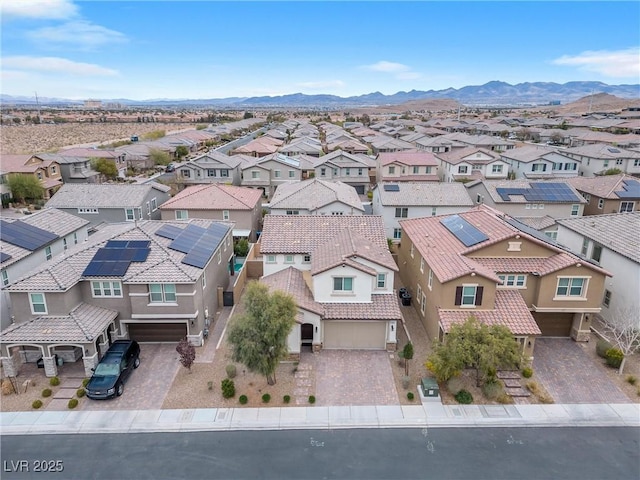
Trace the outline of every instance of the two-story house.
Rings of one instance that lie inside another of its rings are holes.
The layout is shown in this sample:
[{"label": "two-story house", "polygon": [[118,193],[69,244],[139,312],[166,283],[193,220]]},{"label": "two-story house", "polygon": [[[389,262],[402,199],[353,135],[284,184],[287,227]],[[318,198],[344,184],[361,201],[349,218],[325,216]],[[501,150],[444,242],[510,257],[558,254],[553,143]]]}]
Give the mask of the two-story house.
[{"label": "two-story house", "polygon": [[460,149],[455,149],[445,153],[436,153],[435,156],[440,162],[440,167],[439,171],[442,182],[451,182],[464,180],[485,179],[506,179],[508,172],[508,165],[505,161],[501,159],[499,153],[481,148],[473,147],[468,147]]},{"label": "two-story house", "polygon": [[142,184],[125,184],[121,183],[107,184],[65,184],[45,205],[49,208],[56,208],[88,220],[90,229],[104,223],[123,222],[134,222],[139,220],[160,219],[159,206],[169,198],[170,187],[154,182]]},{"label": "two-story house", "polygon": [[563,154],[579,162],[580,162],[580,175],[590,177],[596,175],[601,175],[611,169],[618,169],[623,173],[640,175],[640,152],[625,149],[608,144],[597,143],[577,147],[567,148],[563,150]]},{"label": "two-story house", "polygon": [[527,145],[525,146],[502,152],[501,158],[509,164],[509,170],[515,179],[536,179],[576,177],[579,173],[580,162],[563,154],[561,150],[539,145]]},{"label": "two-story house", "polygon": [[187,162],[181,163],[176,170],[177,179],[186,184],[221,183],[236,185],[240,185],[241,181],[241,170],[242,162],[240,158],[226,155],[222,153],[213,150]]},{"label": "two-story house", "polygon": [[287,183],[300,181],[303,176],[303,172],[307,171],[312,167],[306,157],[290,157],[280,153],[276,153],[271,155],[267,155],[242,164],[241,182],[242,186],[246,187],[257,188],[263,191],[263,195],[268,198],[272,196],[278,186]]},{"label": "two-story house", "polygon": [[395,350],[397,329],[401,318],[397,295],[394,290],[394,277],[397,267],[388,248],[381,216],[284,216],[266,215],[264,221],[260,250],[263,259],[264,275],[260,281],[293,295],[299,309],[298,322],[289,336],[289,350],[292,355],[299,354],[303,345],[310,345],[314,349],[364,349]]},{"label": "two-story house", "polygon": [[32,155],[3,155],[0,155],[0,163],[2,166],[2,170],[8,177],[14,174],[21,175],[33,176],[39,180],[44,190],[44,198],[48,200],[61,187],[63,183],[59,164],[54,160],[44,160]]},{"label": "two-story house", "polygon": [[342,182],[336,181],[328,181],[315,178],[304,181],[281,185],[276,191],[271,200],[269,206],[270,213],[274,215],[361,215],[365,212],[361,200],[353,187]]},{"label": "two-story house", "polygon": [[532,357],[536,336],[569,336],[578,341],[588,340],[592,314],[600,313],[602,297],[609,272],[549,242],[546,236],[535,233],[516,220],[483,204],[465,213],[441,217],[428,217],[401,221],[402,239],[398,260],[401,278],[415,299],[415,308],[431,339],[443,338],[453,324],[461,323],[471,316],[484,323],[504,325],[509,328],[518,342],[525,357]]},{"label": "two-story house", "polygon": [[622,174],[617,175],[608,175],[593,177],[578,177],[567,180],[586,200],[586,204],[584,207],[584,215],[598,215],[608,213],[616,213],[631,212],[640,210],[640,181],[635,177]]},{"label": "two-story house", "polygon": [[640,245],[639,241],[640,223],[640,212],[593,215],[585,217],[562,219],[558,221],[558,243],[592,262],[613,273],[613,277],[607,280],[601,301],[603,308],[598,315],[615,324],[624,309],[631,309],[637,320],[637,327],[640,328],[640,301],[637,296],[640,291]]},{"label": "two-story house", "polygon": [[284,141],[268,136],[261,136],[249,142],[234,149],[232,153],[234,154],[245,154],[254,157],[262,157],[276,153],[279,147],[283,145]]},{"label": "two-story house", "polygon": [[262,214],[261,190],[214,183],[214,184],[189,186],[159,206],[162,220],[185,220],[191,218],[198,218],[219,220],[234,223],[233,236],[246,238],[251,242],[255,242],[257,234],[260,229]]},{"label": "two-story house", "polygon": [[438,167],[440,163],[431,152],[423,152],[415,151],[386,152],[378,154],[376,161],[377,182],[428,181],[439,182]]},{"label": "two-story house", "polygon": [[474,204],[462,183],[455,182],[451,183],[431,182],[400,182],[396,183],[380,183],[373,189],[372,206],[373,215],[380,215],[383,219],[387,238],[393,239],[394,243],[400,242],[402,233],[399,222],[405,219],[450,214],[463,212],[472,208]]},{"label": "two-story house", "polygon": [[11,297],[14,323],[0,333],[0,358],[6,376],[17,376],[22,363],[43,360],[46,376],[55,376],[61,366],[55,359],[59,357],[64,363],[82,361],[88,377],[112,341],[121,338],[128,338],[143,342],[176,342],[186,337],[194,345],[202,345],[218,308],[218,289],[227,287],[229,280],[229,263],[233,256],[232,228],[229,223],[192,219],[188,221],[146,221],[108,225],[88,238],[86,242],[71,247],[64,256],[59,256],[35,269],[7,287]]},{"label": "two-story house", "polygon": [[375,160],[363,154],[352,154],[341,150],[337,150],[319,158],[314,166],[315,173],[315,177],[323,180],[340,181],[354,187],[359,196],[364,194],[368,191],[372,181],[371,176],[374,172],[376,164]]}]

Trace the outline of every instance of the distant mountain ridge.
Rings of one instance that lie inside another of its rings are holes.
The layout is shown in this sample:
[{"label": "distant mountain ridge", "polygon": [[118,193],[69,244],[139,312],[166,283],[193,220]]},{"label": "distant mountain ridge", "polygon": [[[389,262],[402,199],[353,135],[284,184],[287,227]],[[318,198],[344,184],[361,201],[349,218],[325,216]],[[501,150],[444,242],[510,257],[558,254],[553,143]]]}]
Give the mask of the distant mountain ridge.
[{"label": "distant mountain ridge", "polygon": [[[343,97],[328,94],[310,95],[299,93],[277,96],[215,98],[211,99],[157,99],[138,101],[126,99],[100,99],[105,103],[116,103],[124,105],[154,106],[188,106],[201,107],[206,106],[239,108],[264,107],[299,107],[341,108],[371,106],[396,105],[411,101],[433,99],[453,99],[464,105],[503,105],[546,104],[554,102],[568,103],[592,94],[605,93],[627,99],[640,99],[640,84],[618,85],[609,85],[601,82],[577,81],[561,84],[550,82],[527,82],[514,85],[499,81],[491,81],[483,85],[438,90],[399,92],[392,95],[385,95],[379,92],[368,93],[359,96]],[[0,94],[1,104],[36,104],[35,98]],[[83,101],[44,97],[39,99],[40,105],[52,105],[59,104],[80,105]]]}]

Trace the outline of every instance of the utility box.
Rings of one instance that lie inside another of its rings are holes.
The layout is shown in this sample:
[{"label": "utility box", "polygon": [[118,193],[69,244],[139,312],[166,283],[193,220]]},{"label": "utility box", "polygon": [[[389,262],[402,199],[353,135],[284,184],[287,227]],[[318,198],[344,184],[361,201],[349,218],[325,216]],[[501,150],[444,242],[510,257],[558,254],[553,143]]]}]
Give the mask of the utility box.
[{"label": "utility box", "polygon": [[421,380],[421,384],[420,386],[423,396],[428,399],[431,398],[436,398],[440,396],[439,391],[439,386],[435,379],[427,377]]}]

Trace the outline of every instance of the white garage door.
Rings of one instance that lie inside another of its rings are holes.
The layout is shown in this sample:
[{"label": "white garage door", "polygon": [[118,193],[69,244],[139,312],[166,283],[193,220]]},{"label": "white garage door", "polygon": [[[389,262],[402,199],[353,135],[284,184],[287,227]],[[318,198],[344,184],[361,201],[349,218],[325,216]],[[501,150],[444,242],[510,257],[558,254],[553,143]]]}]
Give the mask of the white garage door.
[{"label": "white garage door", "polygon": [[377,321],[371,322],[325,321],[324,324],[324,343],[323,347],[329,349],[386,349],[386,322]]}]

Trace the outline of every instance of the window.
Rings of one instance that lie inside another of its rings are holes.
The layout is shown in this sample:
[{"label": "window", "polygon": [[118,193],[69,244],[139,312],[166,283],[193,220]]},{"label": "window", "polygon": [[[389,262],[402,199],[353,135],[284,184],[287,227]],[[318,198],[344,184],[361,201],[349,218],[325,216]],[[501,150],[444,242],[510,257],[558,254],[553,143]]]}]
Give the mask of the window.
[{"label": "window", "polygon": [[9,280],[7,271],[6,270],[2,270],[1,273],[2,286],[6,286],[9,284]]},{"label": "window", "polygon": [[216,170],[214,169],[207,169],[207,176],[210,177],[215,177],[216,175]]},{"label": "window", "polygon": [[353,277],[334,277],[333,282],[333,291],[338,291],[353,292]]},{"label": "window", "polygon": [[492,168],[492,173],[497,174],[498,174],[502,173],[503,169],[503,165],[493,165]]},{"label": "window", "polygon": [[44,179],[43,178],[42,172],[38,171],[37,174],[37,178],[40,180]]},{"label": "window", "polygon": [[68,246],[67,238],[65,236],[63,239],[63,249],[66,250],[67,250]]},{"label": "window", "polygon": [[633,166],[636,167],[640,166],[640,159],[635,159],[634,162]]},{"label": "window", "polygon": [[56,174],[56,166],[51,166],[50,169],[50,173],[52,174]]},{"label": "window", "polygon": [[547,164],[535,163],[532,166],[532,171],[535,172],[545,172],[546,170]]},{"label": "window", "polygon": [[456,287],[455,301],[455,305],[468,307],[481,305],[483,293],[483,287],[474,285],[468,285]]},{"label": "window", "polygon": [[589,243],[589,239],[587,238],[583,238],[583,241],[581,251],[581,255],[586,256],[587,254]]},{"label": "window", "polygon": [[276,256],[274,255],[267,255],[266,258],[266,263],[270,263],[271,264],[276,263]]},{"label": "window", "polygon": [[616,159],[616,165],[619,166],[623,164],[623,159]]},{"label": "window", "polygon": [[478,193],[476,199],[476,203],[479,204],[483,203],[482,200],[482,195]]},{"label": "window", "polygon": [[279,170],[275,170],[274,173],[274,177],[276,178],[280,178],[281,176],[281,171]]},{"label": "window", "polygon": [[499,274],[498,277],[503,281],[502,287],[525,287],[526,280],[526,276],[523,274]]},{"label": "window", "polygon": [[602,251],[602,246],[598,244],[594,244],[593,249],[591,255],[592,260],[599,263],[601,259]]},{"label": "window", "polygon": [[230,215],[229,210],[223,210],[222,214],[223,220],[228,220],[230,219]]},{"label": "window", "polygon": [[91,284],[93,297],[122,297],[122,293],[121,284],[119,281],[92,281]]},{"label": "window", "polygon": [[577,168],[577,164],[573,163],[565,163],[564,168],[564,170],[571,171],[576,170]]},{"label": "window", "polygon": [[222,252],[220,251],[218,251],[218,264],[221,264],[222,258]]},{"label": "window", "polygon": [[206,287],[206,274],[204,270],[202,275],[201,280],[202,289],[204,290]]},{"label": "window", "polygon": [[603,209],[604,205],[604,199],[602,198],[601,197],[598,201],[598,209]]},{"label": "window", "polygon": [[482,169],[482,165],[481,165],[476,164],[472,165],[472,171],[480,171]]},{"label": "window", "polygon": [[289,173],[288,171],[289,178],[295,178],[295,171],[293,170],[289,170]]},{"label": "window", "polygon": [[220,169],[220,177],[229,177],[229,170],[227,169]]},{"label": "window", "polygon": [[358,176],[362,176],[363,174],[363,168],[358,168]]},{"label": "window", "polygon": [[629,212],[633,212],[634,210],[634,206],[635,202],[624,201],[620,203],[620,207],[619,212],[622,213]]},{"label": "window", "polygon": [[424,273],[424,265],[425,263],[423,258],[421,258],[420,261],[420,272],[423,273]]},{"label": "window", "polygon": [[426,296],[423,292],[421,295],[420,302],[420,310],[423,316],[425,314],[426,308]]},{"label": "window", "polygon": [[412,173],[415,174],[419,174],[419,166],[413,166]]},{"label": "window", "polygon": [[74,240],[74,244],[77,244],[78,242],[77,232],[74,232],[73,235]]},{"label": "window", "polygon": [[344,212],[338,211],[332,211],[331,214],[333,216],[339,216],[344,215]]},{"label": "window", "polygon": [[325,177],[326,175],[326,168],[321,168],[320,171],[320,176]]},{"label": "window", "polygon": [[99,212],[97,208],[78,208],[78,213],[81,214],[98,214]]},{"label": "window", "polygon": [[146,202],[146,211],[148,216],[150,215],[151,211],[151,209],[150,202]]},{"label": "window", "polygon": [[417,285],[416,291],[417,290],[416,298],[419,299],[421,297],[422,293],[422,289],[419,283]]},{"label": "window", "polygon": [[190,178],[191,174],[190,170],[186,169],[182,169],[181,172],[182,177],[186,178]]},{"label": "window", "polygon": [[151,199],[151,201],[152,211],[156,211],[158,208],[157,203],[157,199],[155,197]]},{"label": "window", "polygon": [[311,255],[309,254],[307,254],[303,256],[303,263],[305,263],[307,264],[311,262]]},{"label": "window", "polygon": [[179,220],[184,219],[188,219],[188,211],[184,210],[176,210],[175,213],[175,218]]},{"label": "window", "polygon": [[394,228],[393,231],[393,238],[396,239],[401,239],[401,229],[399,228]]},{"label": "window", "polygon": [[251,174],[251,178],[254,179],[259,179],[260,177],[260,172],[258,171],[252,171]]},{"label": "window", "polygon": [[427,166],[425,169],[425,173],[427,174],[431,174],[432,172],[432,168],[431,166]]},{"label": "window", "polygon": [[431,291],[433,284],[433,272],[430,268],[428,275],[428,287]]},{"label": "window", "polygon": [[558,282],[556,293],[556,297],[584,297],[586,290],[587,279],[578,277],[559,277]]},{"label": "window", "polygon": [[408,216],[408,208],[406,207],[397,207],[399,208],[395,208],[395,218],[407,218]]},{"label": "window", "polygon": [[294,263],[294,255],[285,255],[285,263],[291,264]]},{"label": "window", "polygon": [[46,260],[50,260],[52,257],[52,253],[51,246],[47,246],[45,249],[45,254]]},{"label": "window", "polygon": [[47,314],[47,309],[45,297],[44,293],[29,293],[29,299],[32,313],[37,314],[41,313],[43,314]]},{"label": "window", "polygon": [[299,210],[286,210],[286,215],[299,215]]},{"label": "window", "polygon": [[464,174],[468,173],[468,166],[463,166],[465,165],[458,167],[458,173],[460,174]]},{"label": "window", "polygon": [[395,166],[389,166],[388,169],[388,173],[391,174],[395,174]]},{"label": "window", "polygon": [[573,204],[571,208],[571,216],[578,216],[579,212],[580,206],[579,204]]},{"label": "window", "polygon": [[607,158],[606,160],[604,160],[603,165],[606,169],[609,165],[609,161]]},{"label": "window", "polygon": [[602,304],[606,307],[610,307],[612,292],[608,290],[605,290]]},{"label": "window", "polygon": [[552,169],[555,170],[562,170],[562,163],[560,162],[554,162],[553,165]]},{"label": "window", "polygon": [[544,234],[551,239],[555,241],[556,239],[557,241],[557,230],[547,230],[549,231],[545,231]]},{"label": "window", "polygon": [[378,273],[377,276],[377,288],[383,289],[386,288],[386,273]]},{"label": "window", "polygon": [[412,258],[414,258],[415,250],[413,243],[410,248],[410,254]]},{"label": "window", "polygon": [[350,170],[352,169],[348,168],[345,168],[345,174],[346,176],[350,176]]},{"label": "window", "polygon": [[333,168],[332,170],[333,176],[338,176],[338,170],[337,168]]},{"label": "window", "polygon": [[149,284],[150,300],[153,303],[176,303],[176,289],[175,284]]},{"label": "window", "polygon": [[437,214],[437,207],[432,207],[431,212],[431,216],[436,216]]}]

